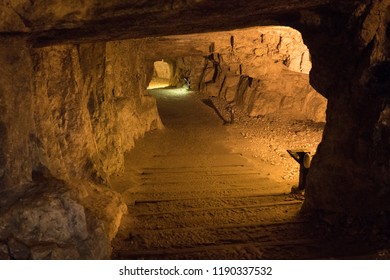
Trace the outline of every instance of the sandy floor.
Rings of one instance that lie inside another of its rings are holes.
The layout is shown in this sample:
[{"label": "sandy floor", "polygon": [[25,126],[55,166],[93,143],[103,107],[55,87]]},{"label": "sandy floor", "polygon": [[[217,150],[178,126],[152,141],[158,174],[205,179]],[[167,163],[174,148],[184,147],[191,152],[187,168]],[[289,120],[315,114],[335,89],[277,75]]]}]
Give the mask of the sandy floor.
[{"label": "sandy floor", "polygon": [[[314,153],[322,134],[322,125],[310,122],[292,121],[275,117],[250,119],[237,111],[234,124],[225,125],[230,116],[221,100],[211,100],[182,89],[150,90],[157,99],[159,110],[165,129],[148,133],[143,139],[138,141],[135,148],[126,158],[126,171],[124,176],[112,178],[114,188],[122,194],[129,208],[129,214],[125,217],[117,237],[113,243],[114,249],[113,258],[133,259],[282,259],[331,258],[354,254],[355,247],[353,242],[326,240],[316,227],[299,215],[299,211],[302,204],[302,197],[289,195],[292,186],[298,183],[298,164],[287,154],[286,149],[304,149]],[[340,243],[344,246],[342,252],[337,252]]]},{"label": "sandy floor", "polygon": [[299,166],[295,160],[287,153],[287,150],[303,150],[310,153],[313,156],[322,137],[324,123],[316,123],[306,120],[297,120],[291,119],[287,116],[263,116],[255,118],[249,117],[238,109],[235,110],[234,117],[234,122],[230,125],[231,116],[226,107],[228,106],[227,102],[217,98],[208,98],[212,103],[224,121],[228,123],[227,129],[230,135],[229,139],[225,139],[224,144],[234,151],[240,152],[254,165],[271,179],[277,182],[281,182],[290,186],[295,186],[298,184],[299,172]]}]

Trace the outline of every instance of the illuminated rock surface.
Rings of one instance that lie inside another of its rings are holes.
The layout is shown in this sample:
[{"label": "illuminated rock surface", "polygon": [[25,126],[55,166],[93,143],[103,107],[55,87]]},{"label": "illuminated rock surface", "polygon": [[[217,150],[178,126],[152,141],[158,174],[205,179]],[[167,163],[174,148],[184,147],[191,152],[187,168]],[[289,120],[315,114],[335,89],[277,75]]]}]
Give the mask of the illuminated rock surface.
[{"label": "illuminated rock surface", "polygon": [[[0,240],[7,240],[12,237],[15,244],[24,244],[26,250],[22,253],[11,252],[13,245],[8,244],[11,258],[87,258],[100,259],[110,257],[110,241],[114,237],[126,207],[121,200],[120,196],[101,183],[106,183],[109,175],[123,171],[123,154],[134,146],[134,141],[147,131],[161,126],[154,100],[145,95],[146,76],[142,61],[142,52],[138,51],[141,46],[136,42],[117,42],[75,46],[69,45],[55,46],[31,50],[24,49],[24,40],[3,41],[6,46],[1,59],[11,67],[2,71],[1,124],[2,159],[1,176],[2,185],[1,223],[5,228],[0,231]],[[71,192],[83,189],[85,194],[63,201],[67,192]],[[14,204],[11,209],[7,198],[18,196],[25,202]],[[79,224],[84,232],[76,234],[72,232]],[[66,192],[56,189],[57,184],[65,185]],[[23,220],[23,213],[34,216]],[[32,197],[30,191],[38,193]],[[16,193],[12,186],[18,189]]]},{"label": "illuminated rock surface", "polygon": [[301,35],[297,31],[290,28],[276,27],[265,27],[210,35],[210,40],[213,44],[214,52],[209,56],[202,73],[199,88],[210,96],[217,96],[225,99],[235,106],[242,106],[247,113],[253,117],[274,114],[285,115],[289,118],[298,119],[309,119],[319,122],[325,122],[326,99],[316,92],[309,84],[309,73],[311,66],[309,51],[302,41]]}]

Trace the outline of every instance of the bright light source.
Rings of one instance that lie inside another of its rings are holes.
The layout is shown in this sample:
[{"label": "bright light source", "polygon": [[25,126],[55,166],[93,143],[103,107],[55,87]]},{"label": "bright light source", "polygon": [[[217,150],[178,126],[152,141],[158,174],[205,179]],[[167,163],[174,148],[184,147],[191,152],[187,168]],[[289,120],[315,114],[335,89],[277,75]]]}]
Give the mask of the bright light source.
[{"label": "bright light source", "polygon": [[148,89],[164,88],[169,86],[169,79],[165,79],[153,77],[149,84],[147,88]]},{"label": "bright light source", "polygon": [[159,61],[155,61],[154,64],[154,70],[152,80],[151,79],[149,86],[148,84],[148,89],[162,88],[167,87],[170,85],[170,81],[172,74],[171,67],[168,63],[163,60]]},{"label": "bright light source", "polygon": [[[155,89],[158,93],[158,94],[170,96],[181,96],[186,95],[192,92],[193,91],[189,91],[187,88],[183,87],[181,88],[160,88],[160,90],[159,90],[155,88]],[[149,87],[148,89],[150,89]]]}]

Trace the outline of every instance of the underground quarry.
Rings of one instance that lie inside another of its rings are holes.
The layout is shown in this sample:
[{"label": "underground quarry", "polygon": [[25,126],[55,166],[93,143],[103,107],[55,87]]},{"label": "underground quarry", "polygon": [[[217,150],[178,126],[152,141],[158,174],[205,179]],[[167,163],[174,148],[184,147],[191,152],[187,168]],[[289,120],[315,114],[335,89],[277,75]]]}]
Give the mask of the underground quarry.
[{"label": "underground quarry", "polygon": [[148,1],[144,0],[76,1],[2,0],[0,7],[0,259],[355,259],[389,259],[390,252],[390,0],[249,0],[245,1],[192,0]]}]

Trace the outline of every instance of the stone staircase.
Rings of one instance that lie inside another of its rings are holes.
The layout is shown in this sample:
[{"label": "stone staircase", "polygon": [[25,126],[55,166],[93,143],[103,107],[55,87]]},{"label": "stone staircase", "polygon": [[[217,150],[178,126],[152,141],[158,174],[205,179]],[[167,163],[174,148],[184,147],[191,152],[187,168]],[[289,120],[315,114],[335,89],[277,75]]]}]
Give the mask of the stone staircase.
[{"label": "stone staircase", "polygon": [[[302,202],[283,193],[283,189],[272,187],[272,182],[250,166],[240,154],[224,153],[226,154],[190,154],[152,155],[149,166],[139,166],[133,169],[133,184],[137,185],[130,193],[129,218],[128,228],[122,229],[114,243],[114,258],[121,259],[218,259],[303,258],[302,250],[308,258],[316,250],[315,237],[305,221],[297,216]],[[189,156],[196,165],[188,161]]]}]

